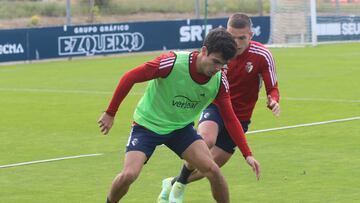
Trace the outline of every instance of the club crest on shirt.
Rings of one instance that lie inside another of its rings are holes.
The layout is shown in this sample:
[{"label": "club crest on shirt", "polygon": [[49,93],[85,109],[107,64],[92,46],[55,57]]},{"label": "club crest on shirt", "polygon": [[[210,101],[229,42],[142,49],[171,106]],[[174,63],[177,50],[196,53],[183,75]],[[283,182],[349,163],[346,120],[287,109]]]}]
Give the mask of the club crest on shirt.
[{"label": "club crest on shirt", "polygon": [[247,72],[249,73],[253,70],[253,66],[252,62],[247,62],[245,67]]},{"label": "club crest on shirt", "polygon": [[226,75],[227,75],[228,69],[229,68],[225,69],[222,69],[222,72]]},{"label": "club crest on shirt", "polygon": [[206,112],[203,117],[206,119],[210,116],[210,113]]},{"label": "club crest on shirt", "polygon": [[139,140],[136,138],[134,138],[131,142],[132,145],[134,146],[139,143]]}]

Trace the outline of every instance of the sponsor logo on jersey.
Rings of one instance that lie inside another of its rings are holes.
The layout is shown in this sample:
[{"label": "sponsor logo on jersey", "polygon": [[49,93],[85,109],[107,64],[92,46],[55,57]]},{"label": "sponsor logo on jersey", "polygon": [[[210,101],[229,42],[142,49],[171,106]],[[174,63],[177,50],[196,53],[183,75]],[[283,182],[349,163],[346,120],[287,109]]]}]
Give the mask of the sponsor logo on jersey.
[{"label": "sponsor logo on jersey", "polygon": [[175,108],[188,109],[195,109],[199,102],[200,101],[193,101],[187,97],[186,96],[178,95],[174,97],[172,101],[172,106],[177,107]]},{"label": "sponsor logo on jersey", "polygon": [[249,73],[253,70],[253,66],[252,62],[247,62],[245,67],[247,72]]}]

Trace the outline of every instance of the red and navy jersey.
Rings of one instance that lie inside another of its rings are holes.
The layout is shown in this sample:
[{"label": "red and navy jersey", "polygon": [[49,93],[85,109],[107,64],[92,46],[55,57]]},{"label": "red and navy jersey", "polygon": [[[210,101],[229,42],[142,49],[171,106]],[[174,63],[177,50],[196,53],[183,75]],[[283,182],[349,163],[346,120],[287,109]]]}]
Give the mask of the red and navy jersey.
[{"label": "red and navy jersey", "polygon": [[251,118],[253,110],[258,99],[259,91],[262,85],[262,80],[264,82],[267,95],[271,95],[271,97],[279,103],[279,94],[275,63],[272,55],[268,49],[262,44],[251,40],[249,47],[240,55],[239,55],[228,63],[227,77],[230,85],[230,91],[231,101],[235,112],[240,121],[247,121]]}]

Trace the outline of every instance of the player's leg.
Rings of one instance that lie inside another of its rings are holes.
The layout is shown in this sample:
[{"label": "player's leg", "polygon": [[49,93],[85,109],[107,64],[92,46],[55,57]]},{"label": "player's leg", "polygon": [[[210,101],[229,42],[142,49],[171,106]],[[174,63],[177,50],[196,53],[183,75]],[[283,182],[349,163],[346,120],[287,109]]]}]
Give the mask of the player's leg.
[{"label": "player's leg", "polygon": [[[224,178],[220,172],[220,169],[212,159],[210,152],[206,144],[198,134],[192,125],[188,125],[188,126],[173,133],[175,134],[172,141],[166,145],[177,154],[199,170],[203,172],[205,176],[209,179],[212,189],[214,198],[219,202],[228,202],[228,190],[227,185]],[[170,193],[169,202],[181,203],[183,200],[183,184],[176,182],[173,186]],[[178,190],[177,186],[180,186],[180,190]]]},{"label": "player's leg", "polygon": [[[211,104],[203,111],[200,117],[198,128],[198,133],[204,140],[210,149],[215,145],[219,131],[223,126],[224,125],[220,115],[215,105]],[[183,183],[181,184],[186,184],[188,183],[188,179],[191,174],[194,170],[195,168],[187,163],[186,162],[183,166],[179,176],[174,178],[172,182],[172,184],[176,181]]]},{"label": "player's leg", "polygon": [[[215,146],[210,149],[212,156],[214,160],[218,165],[220,167],[221,167],[226,164],[231,157],[235,151],[236,145],[232,140],[226,129],[222,126],[220,122],[216,123],[220,123],[221,129],[219,133],[218,134],[216,141]],[[198,171],[196,169],[189,177],[187,181],[192,182],[200,179],[204,177],[205,176]],[[247,132],[250,121],[242,121],[241,124],[244,131],[245,132]],[[204,134],[200,134],[204,139],[205,141],[208,134],[208,133],[201,132]],[[200,129],[199,127],[198,132]]]},{"label": "player's leg", "polygon": [[124,162],[124,166],[121,172],[115,178],[112,183],[110,191],[108,195],[108,200],[112,203],[117,203],[127,192],[130,186],[136,179],[140,173],[141,170],[144,164],[144,163],[147,159],[146,155],[142,152],[138,151],[131,151],[126,153]]},{"label": "player's leg", "polygon": [[229,202],[229,194],[227,184],[223,175],[221,174],[220,169],[217,164],[213,160],[211,154],[205,142],[198,140],[192,144],[185,150],[183,154],[183,158],[189,163],[199,170],[209,181],[211,186],[212,192],[214,199],[218,202],[226,203]]},{"label": "player's leg", "polygon": [[215,146],[210,150],[214,160],[220,168],[226,164],[229,159],[230,159],[233,154],[225,151],[217,146]]},{"label": "player's leg", "polygon": [[[223,125],[223,123],[219,113],[215,105],[211,104],[201,114],[199,122],[198,133],[200,129],[201,135],[210,149],[215,144],[217,136],[219,130]],[[182,189],[182,191],[178,190],[180,194],[184,194],[185,186],[188,182],[189,177],[194,171],[194,167],[185,162],[183,166],[179,175],[171,180],[171,183],[169,178],[164,179],[162,183],[162,190],[158,198],[164,200],[157,203],[165,202],[168,198],[171,187],[175,182],[181,183],[183,187],[177,189]],[[205,177],[202,174],[201,177]],[[197,173],[200,174],[202,173]]]},{"label": "player's leg", "polygon": [[143,166],[150,158],[154,151],[157,145],[165,143],[167,137],[157,135],[157,134],[146,129],[138,125],[136,125],[132,128],[126,148],[126,153],[124,162],[124,166],[121,172],[117,175],[113,181],[110,191],[108,195],[108,202],[113,203],[117,203],[127,192],[130,186],[137,178],[140,173]]},{"label": "player's leg", "polygon": [[[214,146],[214,147],[210,149],[212,157],[215,162],[220,168],[227,163],[227,161],[231,158],[232,154],[233,153],[229,153],[220,148],[216,146]],[[190,183],[201,179],[205,177],[204,176],[200,171],[196,170],[194,170],[192,174],[188,177],[187,182]]]},{"label": "player's leg", "polygon": [[197,133],[203,138],[209,149],[210,149],[215,145],[219,131],[219,125],[217,122],[210,120],[206,120],[199,123]]},{"label": "player's leg", "polygon": [[[211,148],[215,145],[217,136],[218,134],[219,128],[217,123],[211,120],[205,120],[200,123],[198,129],[198,134],[202,137],[209,148]],[[187,184],[190,176],[194,171],[195,169],[196,168],[187,162],[185,162],[183,166],[179,176],[174,178],[172,181],[172,185],[175,181],[177,181],[183,184]]]}]

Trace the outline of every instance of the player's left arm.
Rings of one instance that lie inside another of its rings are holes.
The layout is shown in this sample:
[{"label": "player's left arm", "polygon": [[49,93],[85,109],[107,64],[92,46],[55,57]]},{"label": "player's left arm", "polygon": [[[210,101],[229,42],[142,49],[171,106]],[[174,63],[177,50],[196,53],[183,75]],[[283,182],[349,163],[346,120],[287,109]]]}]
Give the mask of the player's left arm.
[{"label": "player's left arm", "polygon": [[222,82],[219,93],[216,98],[214,102],[217,106],[219,110],[225,126],[230,136],[234,142],[240,150],[247,162],[252,168],[256,175],[258,180],[260,176],[260,165],[258,161],[253,157],[249,146],[248,146],[244,132],[239,120],[236,116],[232,106],[229,93],[228,84],[225,76],[223,76]]},{"label": "player's left arm", "polygon": [[272,55],[270,51],[266,50],[264,53],[261,63],[261,75],[264,81],[267,97],[267,106],[272,112],[275,116],[279,116],[280,114],[280,106],[279,102],[280,96],[278,87],[278,83],[275,62]]},{"label": "player's left arm", "polygon": [[[175,59],[175,55],[172,51],[159,56],[152,60],[144,63],[130,70],[123,75],[120,80],[116,88],[110,103],[107,109],[99,118],[98,123],[102,133],[106,135],[112,127],[116,113],[120,105],[131,89],[134,84],[143,82],[147,81],[161,77],[166,77],[170,72],[173,66]],[[165,61],[165,63],[161,62]]]}]

